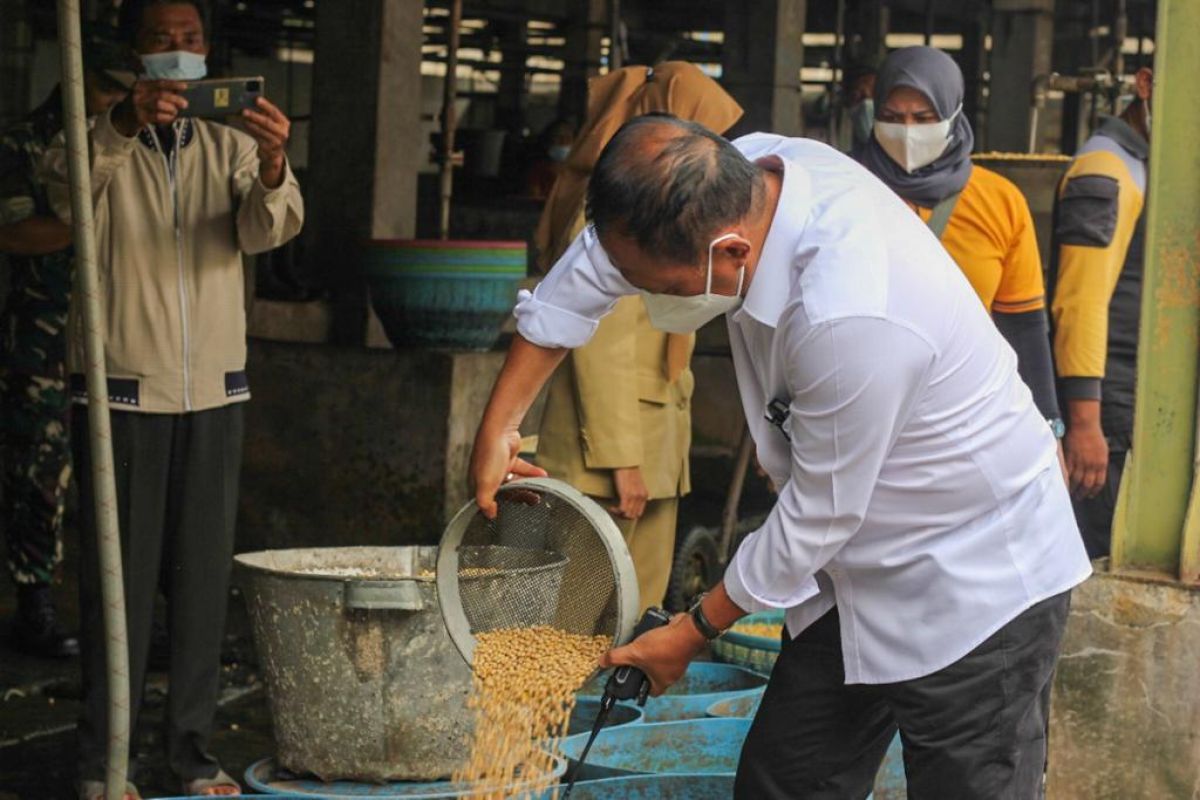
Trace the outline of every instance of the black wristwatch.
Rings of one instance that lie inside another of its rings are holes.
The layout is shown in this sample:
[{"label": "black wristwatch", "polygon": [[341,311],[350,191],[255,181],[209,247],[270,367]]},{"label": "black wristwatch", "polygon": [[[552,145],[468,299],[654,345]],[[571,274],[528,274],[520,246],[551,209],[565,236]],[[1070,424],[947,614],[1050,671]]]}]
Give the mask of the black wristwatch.
[{"label": "black wristwatch", "polygon": [[688,612],[697,629],[706,640],[710,641],[714,640],[722,635],[724,631],[716,627],[707,619],[702,609],[702,602],[708,593],[703,593],[696,601]]}]

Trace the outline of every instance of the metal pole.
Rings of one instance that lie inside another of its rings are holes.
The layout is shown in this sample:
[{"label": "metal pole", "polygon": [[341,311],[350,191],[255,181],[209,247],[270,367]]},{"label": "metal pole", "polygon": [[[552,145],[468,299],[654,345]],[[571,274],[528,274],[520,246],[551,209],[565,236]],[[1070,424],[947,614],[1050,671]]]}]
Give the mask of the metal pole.
[{"label": "metal pole", "polygon": [[738,521],[738,509],[750,460],[754,452],[754,442],[747,426],[743,426],[742,434],[737,451],[731,479],[722,516],[721,533],[719,545],[720,557],[725,564],[732,558],[734,539]]},{"label": "metal pole", "polygon": [[459,41],[462,16],[462,0],[452,0],[447,33],[447,47],[446,72],[443,89],[442,137],[443,147],[440,180],[440,202],[439,235],[442,240],[448,239],[450,223],[450,206],[453,184],[453,151],[457,121],[456,116],[457,72]]},{"label": "metal pole", "polygon": [[1200,359],[1200,259],[1200,155],[1195,148],[1181,146],[1200,126],[1200,107],[1194,101],[1194,79],[1200,72],[1200,51],[1195,42],[1195,32],[1200,29],[1200,4],[1192,0],[1162,0],[1158,6],[1155,63],[1154,121],[1151,140],[1150,178],[1146,200],[1146,240],[1138,356],[1136,411],[1130,461],[1122,482],[1128,482],[1127,507],[1113,526],[1112,565],[1116,569],[1150,570],[1195,580],[1200,570],[1200,504],[1193,472],[1196,427],[1198,366]]},{"label": "metal pole", "polygon": [[79,0],[58,0],[57,17],[61,55],[62,89],[70,186],[75,264],[75,299],[82,304],[88,399],[89,438],[104,619],[108,694],[108,735],[105,800],[121,800],[125,792],[130,724],[128,654],[122,568],[109,414],[104,339],[100,309],[84,93]]}]

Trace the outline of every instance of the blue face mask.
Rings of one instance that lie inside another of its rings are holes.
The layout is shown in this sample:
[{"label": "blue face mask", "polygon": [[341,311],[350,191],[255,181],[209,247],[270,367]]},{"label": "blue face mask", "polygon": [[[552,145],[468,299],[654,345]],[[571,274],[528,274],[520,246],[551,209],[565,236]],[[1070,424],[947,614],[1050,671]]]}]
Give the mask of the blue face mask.
[{"label": "blue face mask", "polygon": [[140,56],[144,69],[144,77],[154,80],[199,80],[205,77],[207,73],[205,56],[186,51],[175,51],[146,54]]}]

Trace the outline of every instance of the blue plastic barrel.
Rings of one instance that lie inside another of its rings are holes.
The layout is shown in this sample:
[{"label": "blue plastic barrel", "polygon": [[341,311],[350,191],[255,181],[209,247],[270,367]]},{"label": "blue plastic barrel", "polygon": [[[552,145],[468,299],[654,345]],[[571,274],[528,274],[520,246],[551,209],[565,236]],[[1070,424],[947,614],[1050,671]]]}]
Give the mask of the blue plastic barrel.
[{"label": "blue plastic barrel", "polygon": [[892,741],[887,751],[876,777],[873,794],[874,800],[903,800],[907,797],[902,744],[898,733]]},{"label": "blue plastic barrel", "polygon": [[[683,676],[662,696],[649,699],[643,709],[645,722],[662,722],[704,718],[709,707],[717,701],[747,694],[756,695],[761,693],[767,681],[767,677],[747,669],[728,664],[705,662],[692,662]],[[602,673],[594,678],[580,690],[579,700],[599,701],[608,673]]]},{"label": "blue plastic barrel", "polygon": [[407,240],[372,240],[367,247],[365,269],[372,305],[391,343],[397,347],[411,346],[487,350],[495,343],[503,323],[513,310],[518,284],[527,271],[527,247],[523,241]]},{"label": "blue plastic barrel", "polygon": [[[357,800],[364,797],[379,800],[448,800],[478,795],[479,789],[466,784],[448,781],[426,782],[412,782],[396,781],[380,784],[345,781],[322,782],[318,780],[288,775],[277,770],[273,759],[267,758],[259,761],[247,768],[244,777],[245,783],[256,791],[276,796],[302,797],[308,800],[319,797],[323,800]],[[530,788],[519,781],[501,788],[506,795],[521,796],[522,788]],[[566,760],[558,759],[552,775],[556,783],[566,771]]]},{"label": "blue plastic barrel", "polygon": [[[728,774],[664,774],[660,775],[640,775],[578,782],[572,792],[571,800],[727,800],[732,797],[734,777]],[[555,794],[552,790],[547,792],[538,800],[553,800]]]},{"label": "blue plastic barrel", "polygon": [[[641,774],[687,774],[692,773],[734,775],[742,744],[751,722],[747,719],[722,719],[710,718],[661,723],[629,725],[606,729],[599,734],[580,772],[580,779],[599,779]],[[560,752],[574,764],[586,743],[587,733],[565,738],[560,745]]]},{"label": "blue plastic barrel", "polygon": [[[590,732],[594,726],[600,707],[600,701],[591,699],[578,699],[572,711],[568,723],[567,735]],[[644,715],[641,709],[635,705],[618,704],[611,709],[605,724],[605,728],[628,724],[635,724],[643,722]]]}]

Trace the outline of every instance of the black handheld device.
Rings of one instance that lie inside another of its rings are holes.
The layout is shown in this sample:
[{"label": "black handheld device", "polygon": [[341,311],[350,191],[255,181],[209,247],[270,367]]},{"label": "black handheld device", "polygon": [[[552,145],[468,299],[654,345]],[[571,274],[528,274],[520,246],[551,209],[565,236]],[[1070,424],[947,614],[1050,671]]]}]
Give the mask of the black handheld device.
[{"label": "black handheld device", "polygon": [[[566,788],[562,795],[562,800],[567,800],[571,792],[595,739],[601,730],[612,708],[618,700],[635,700],[638,706],[644,706],[651,688],[651,682],[643,671],[633,666],[620,666],[613,671],[606,683],[597,717],[587,742],[580,756]],[[634,629],[633,640],[652,630],[668,624],[671,618],[668,613],[658,607],[652,607],[647,610]]]}]

